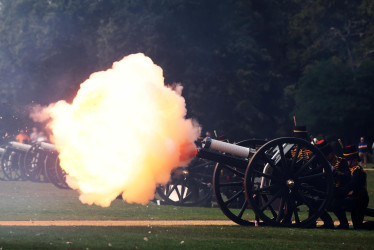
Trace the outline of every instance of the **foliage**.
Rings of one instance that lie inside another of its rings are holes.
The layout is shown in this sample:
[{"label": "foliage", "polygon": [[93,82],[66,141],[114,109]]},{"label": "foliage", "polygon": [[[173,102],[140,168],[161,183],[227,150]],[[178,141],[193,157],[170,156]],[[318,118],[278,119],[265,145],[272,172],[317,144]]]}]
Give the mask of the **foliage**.
[{"label": "foliage", "polygon": [[[329,119],[323,116],[325,110],[317,110],[318,106],[312,107],[311,103],[324,103],[330,100],[334,109],[344,104],[347,90],[332,90],[332,85],[338,88],[358,86],[363,90],[353,92],[356,96],[349,96],[355,101],[343,106],[347,113],[356,113],[357,106],[364,113],[371,109],[371,90],[370,86],[374,48],[373,30],[374,4],[369,0],[351,1],[249,0],[206,1],[186,0],[134,0],[130,1],[108,0],[0,0],[0,116],[4,118],[0,123],[0,127],[10,130],[18,129],[28,122],[26,106],[32,103],[48,104],[63,99],[71,101],[75,95],[80,83],[93,72],[110,67],[112,63],[131,53],[143,52],[163,68],[166,83],[179,81],[183,83],[189,117],[196,118],[203,126],[203,130],[217,130],[234,140],[251,137],[270,138],[289,135],[292,122],[291,116],[296,113],[299,122],[307,125],[315,133],[328,134],[332,132],[332,127],[342,127],[336,131],[351,139],[357,136],[353,131],[359,129],[362,135],[374,138],[373,132],[369,128],[362,115],[354,114],[360,120],[353,130],[346,117],[340,115],[341,110],[334,110],[334,116]],[[324,78],[315,86],[309,87],[317,77],[320,71]],[[310,94],[309,90],[326,93],[322,102],[316,93]],[[341,76],[327,70],[335,70],[335,66],[343,71]],[[334,83],[326,90],[321,90],[329,80]],[[343,91],[345,95],[328,96]],[[331,120],[326,128],[320,124]],[[340,78],[345,82],[339,85]],[[365,103],[356,103],[358,99]],[[328,66],[324,71],[322,65]]]},{"label": "foliage", "polygon": [[[364,133],[368,133],[374,120],[370,114],[370,110],[374,108],[372,101],[374,97],[374,88],[371,79],[373,79],[373,62],[371,61],[363,64],[356,72],[352,72],[349,66],[340,62],[334,62],[329,60],[320,62],[310,68],[310,70],[301,78],[299,88],[296,94],[296,107],[295,112],[296,116],[310,125],[309,129],[317,135],[321,135],[336,139],[340,137],[347,143],[357,143],[357,139]],[[346,123],[346,126],[341,125]]]},{"label": "foliage", "polygon": [[298,13],[292,19],[291,23],[290,36],[295,43],[289,53],[291,61],[304,65],[298,68],[303,71],[298,81],[295,96],[295,102],[294,113],[316,135],[332,138],[345,138],[345,143],[357,143],[359,136],[370,137],[369,141],[374,140],[371,125],[374,121],[370,113],[373,108],[373,77],[372,73],[374,69],[372,54],[374,49],[373,38],[373,2],[364,0],[362,1],[314,1],[304,5]]}]

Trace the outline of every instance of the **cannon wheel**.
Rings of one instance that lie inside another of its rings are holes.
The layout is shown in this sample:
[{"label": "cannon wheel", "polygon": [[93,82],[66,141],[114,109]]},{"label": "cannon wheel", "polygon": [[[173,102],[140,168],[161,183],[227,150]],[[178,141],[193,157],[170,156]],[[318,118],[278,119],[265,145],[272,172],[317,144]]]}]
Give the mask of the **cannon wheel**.
[{"label": "cannon wheel", "polygon": [[45,182],[47,181],[44,173],[44,160],[46,156],[44,152],[41,151],[38,144],[33,144],[31,148],[26,152],[24,159],[23,170],[26,177],[28,179],[31,181],[38,182]]},{"label": "cannon wheel", "polygon": [[[247,226],[253,226],[256,218],[255,214],[249,206],[249,204],[246,199],[244,191],[244,184],[245,168],[242,169],[224,164],[217,164],[214,171],[213,178],[213,182],[214,192],[217,204],[226,216],[237,224]],[[255,149],[267,142],[263,140],[246,140],[236,144],[238,145]]]},{"label": "cannon wheel", "polygon": [[[325,211],[325,208],[331,200],[333,187],[333,179],[330,165],[320,151],[312,144],[304,140],[296,138],[278,138],[265,144],[254,154],[249,163],[245,175],[245,190],[246,196],[255,212],[266,224],[274,226],[301,227],[306,227],[314,223],[319,216]],[[304,151],[304,157],[301,155]]]},{"label": "cannon wheel", "polygon": [[1,165],[2,170],[6,179],[11,181],[15,181],[21,179],[22,175],[22,170],[21,172],[20,164],[22,156],[21,153],[8,149],[7,148],[2,158]]},{"label": "cannon wheel", "polygon": [[158,186],[156,192],[166,204],[180,206],[194,206],[201,205],[208,206],[211,204],[212,196],[212,185],[211,183],[214,166],[215,163],[197,158],[194,158],[186,168],[182,167],[175,169],[171,174],[171,180],[165,185]]},{"label": "cannon wheel", "polygon": [[59,159],[57,153],[48,153],[46,157],[44,163],[44,169],[46,177],[49,181],[57,187],[63,189],[69,189],[69,187],[67,184],[65,180],[66,172],[61,168]]}]

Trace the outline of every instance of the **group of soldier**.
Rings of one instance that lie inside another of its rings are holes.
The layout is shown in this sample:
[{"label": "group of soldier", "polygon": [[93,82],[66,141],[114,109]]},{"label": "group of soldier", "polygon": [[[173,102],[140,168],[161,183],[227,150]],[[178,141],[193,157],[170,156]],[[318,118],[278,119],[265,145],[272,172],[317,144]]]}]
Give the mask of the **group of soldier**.
[{"label": "group of soldier", "polygon": [[[369,198],[367,190],[367,180],[365,171],[359,164],[359,157],[357,147],[353,145],[342,147],[343,155],[339,156],[334,152],[329,142],[323,139],[324,140],[316,140],[312,142],[324,155],[331,166],[334,182],[333,197],[332,201],[327,210],[322,213],[321,218],[324,223],[323,228],[334,228],[334,223],[328,212],[333,212],[339,221],[338,229],[348,229],[349,225],[346,213],[347,211],[351,213],[351,218],[354,229],[371,229],[372,226],[370,222],[365,223],[363,222],[366,210],[369,202]],[[295,126],[293,132],[294,136],[306,140],[310,140],[305,126]]]}]

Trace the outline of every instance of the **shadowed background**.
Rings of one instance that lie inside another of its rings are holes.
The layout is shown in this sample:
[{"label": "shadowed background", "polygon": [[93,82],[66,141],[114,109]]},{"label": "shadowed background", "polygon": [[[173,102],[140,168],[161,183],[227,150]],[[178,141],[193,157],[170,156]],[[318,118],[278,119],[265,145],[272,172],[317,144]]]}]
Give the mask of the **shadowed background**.
[{"label": "shadowed background", "polygon": [[175,0],[171,1],[139,0],[134,1],[98,0],[0,0],[0,133],[16,134],[19,129],[32,126],[28,116],[27,106],[34,103],[44,105],[63,99],[70,103],[80,85],[91,73],[108,68],[113,62],[133,53],[142,52],[163,68],[166,83],[182,82],[189,116],[196,119],[203,125],[203,130],[215,130],[233,140],[249,138],[272,138],[289,135],[293,124],[292,116],[296,115],[298,124],[306,125],[313,136],[326,137],[331,140],[341,138],[345,144],[358,142],[360,136],[365,136],[370,145],[374,138],[373,123],[374,88],[373,33],[374,2],[368,0],[354,1],[239,0],[217,1]]}]

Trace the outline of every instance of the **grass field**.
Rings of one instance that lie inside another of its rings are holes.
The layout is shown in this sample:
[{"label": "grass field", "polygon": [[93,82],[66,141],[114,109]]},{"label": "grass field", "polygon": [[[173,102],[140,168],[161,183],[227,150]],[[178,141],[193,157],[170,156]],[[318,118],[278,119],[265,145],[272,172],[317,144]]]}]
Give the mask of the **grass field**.
[{"label": "grass field", "polygon": [[[129,227],[91,227],[87,226],[65,227],[30,227],[0,226],[0,249],[374,249],[374,231],[307,229],[299,229],[260,227],[225,226],[187,226],[151,226]],[[106,208],[81,204],[76,191],[59,189],[48,183],[16,182],[0,181],[0,220],[104,220],[188,220],[194,219],[201,220],[228,220],[218,208],[159,206],[152,202],[145,206],[125,203],[121,200],[115,200],[110,207]],[[368,187],[370,198],[369,207],[374,207],[374,171],[368,171]]]},{"label": "grass field", "polygon": [[182,226],[178,227],[55,227],[0,227],[0,248],[5,249],[373,249],[374,240],[372,231],[334,230],[307,229],[270,228],[231,226]]}]

